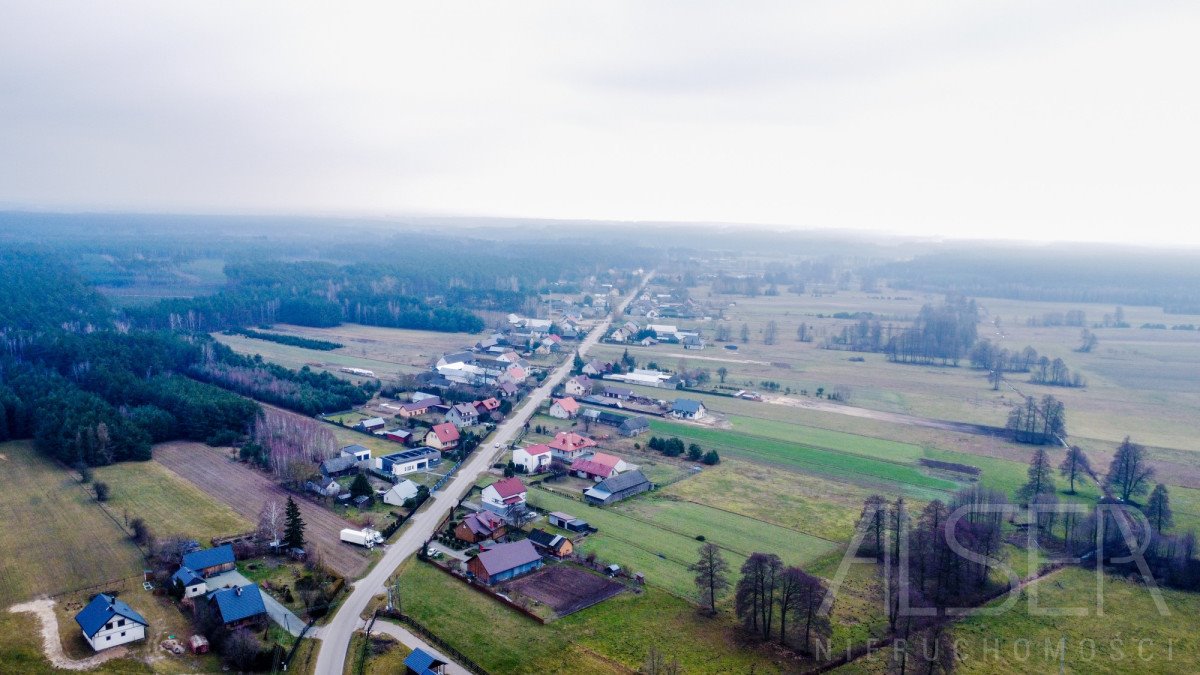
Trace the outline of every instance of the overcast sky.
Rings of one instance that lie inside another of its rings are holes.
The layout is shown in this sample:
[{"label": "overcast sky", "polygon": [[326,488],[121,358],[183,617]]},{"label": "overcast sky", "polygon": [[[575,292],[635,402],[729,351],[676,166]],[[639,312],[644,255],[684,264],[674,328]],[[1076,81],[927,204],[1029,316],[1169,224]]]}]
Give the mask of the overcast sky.
[{"label": "overcast sky", "polygon": [[0,207],[226,213],[427,214],[768,223],[807,228],[862,228],[919,234],[1200,244],[1200,2],[921,2],[624,2],[338,3],[0,2]]}]

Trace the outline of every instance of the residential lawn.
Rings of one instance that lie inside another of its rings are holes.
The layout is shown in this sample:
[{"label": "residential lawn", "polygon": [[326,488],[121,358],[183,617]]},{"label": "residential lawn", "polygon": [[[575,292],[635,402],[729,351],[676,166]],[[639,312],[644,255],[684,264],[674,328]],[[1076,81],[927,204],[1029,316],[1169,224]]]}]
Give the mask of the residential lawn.
[{"label": "residential lawn", "polygon": [[552,672],[569,673],[628,672],[640,668],[652,646],[679,661],[684,673],[779,672],[791,666],[769,651],[747,648],[737,642],[733,628],[726,618],[708,619],[699,615],[693,605],[651,587],[640,594],[626,593],[544,626],[464,586],[461,582],[412,559],[402,568],[401,581],[405,612],[491,672],[502,673]]},{"label": "residential lawn", "polygon": [[910,463],[902,460],[887,461],[849,451],[816,448],[798,443],[718,429],[655,419],[651,421],[651,432],[660,436],[678,436],[686,442],[695,442],[706,448],[716,449],[722,456],[730,456],[792,469],[802,473],[819,475],[863,485],[876,486],[893,486],[916,498],[932,499],[958,488],[958,483],[929,475]]},{"label": "residential lawn", "polygon": [[0,494],[0,609],[45,594],[54,594],[111,580],[140,576],[144,565],[141,555],[128,536],[96,503],[88,488],[79,484],[71,474],[37,454],[27,440],[0,444],[0,469],[6,477],[6,487]]},{"label": "residential lawn", "polygon": [[111,492],[105,506],[112,514],[123,521],[126,516],[131,520],[137,517],[143,518],[158,537],[181,536],[207,544],[213,537],[236,534],[253,529],[253,525],[227,505],[211,498],[190,482],[180,477],[156,462],[130,462],[98,468],[94,471],[94,479],[109,484]]},{"label": "residential lawn", "polygon": [[345,675],[392,675],[405,672],[404,660],[411,653],[409,649],[390,636],[382,634],[373,634],[369,642],[364,632],[355,632],[352,637],[345,666]]}]

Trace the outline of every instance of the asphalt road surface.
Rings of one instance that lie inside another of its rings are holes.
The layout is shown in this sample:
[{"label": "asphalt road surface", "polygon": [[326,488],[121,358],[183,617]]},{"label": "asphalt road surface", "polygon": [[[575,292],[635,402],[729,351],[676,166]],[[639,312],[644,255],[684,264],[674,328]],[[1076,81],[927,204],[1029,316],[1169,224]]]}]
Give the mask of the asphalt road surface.
[{"label": "asphalt road surface", "polygon": [[[322,644],[315,669],[316,675],[343,675],[346,655],[352,635],[362,622],[360,618],[372,597],[384,593],[384,584],[404,560],[415,553],[433,534],[437,525],[478,479],[494,462],[495,457],[503,450],[494,450],[491,444],[498,443],[504,449],[511,442],[556,386],[562,382],[572,369],[572,358],[554,370],[513,415],[499,426],[486,447],[482,447],[459,469],[457,474],[446,486],[431,497],[426,506],[410,520],[399,538],[389,546],[383,557],[367,576],[356,582],[350,595],[341,605],[332,619],[321,631]],[[607,331],[611,322],[611,316],[595,327],[577,349],[582,357]],[[654,275],[650,271],[617,309],[618,316]]]}]

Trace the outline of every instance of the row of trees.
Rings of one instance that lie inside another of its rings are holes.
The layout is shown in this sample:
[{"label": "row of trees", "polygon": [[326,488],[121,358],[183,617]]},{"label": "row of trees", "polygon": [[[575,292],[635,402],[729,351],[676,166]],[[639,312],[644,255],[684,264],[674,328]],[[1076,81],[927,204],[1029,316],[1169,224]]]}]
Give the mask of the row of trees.
[{"label": "row of trees", "polygon": [[1039,401],[1032,397],[1026,397],[1022,405],[1014,407],[1010,412],[1005,428],[1015,442],[1039,445],[1054,443],[1067,434],[1065,408],[1064,404],[1053,396],[1047,395]]},{"label": "row of trees", "polygon": [[[831,628],[828,612],[821,611],[828,597],[828,589],[820,578],[807,573],[798,567],[785,566],[776,554],[756,552],[750,555],[742,566],[734,597],[735,613],[745,630],[765,641],[771,641],[812,654],[814,643],[830,636]],[[730,587],[730,568],[716,544],[706,543],[700,548],[698,561],[689,568],[695,575],[695,581],[701,604],[710,615],[716,615],[718,602]]]},{"label": "row of trees", "polygon": [[720,461],[719,453],[712,449],[705,451],[702,447],[695,443],[685,445],[684,441],[678,437],[662,438],[652,435],[647,444],[647,448],[659,452],[668,457],[677,457],[685,455],[690,461],[703,463],[709,465],[717,465]]}]

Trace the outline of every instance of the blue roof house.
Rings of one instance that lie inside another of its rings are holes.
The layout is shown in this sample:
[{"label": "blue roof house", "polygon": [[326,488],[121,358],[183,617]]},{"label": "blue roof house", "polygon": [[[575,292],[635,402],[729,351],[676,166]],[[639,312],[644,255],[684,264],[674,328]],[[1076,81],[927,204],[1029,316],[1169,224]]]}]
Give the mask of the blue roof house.
[{"label": "blue roof house", "polygon": [[95,651],[99,651],[145,638],[148,621],[126,603],[110,595],[98,594],[75,617],[87,642]]},{"label": "blue roof house", "polygon": [[171,578],[172,584],[176,582],[182,585],[184,591],[183,598],[192,598],[206,593],[208,589],[207,584],[204,578],[189,568],[181,566]]},{"label": "blue roof house", "polygon": [[183,555],[182,566],[205,578],[227,571],[233,570],[235,566],[235,556],[231,545],[227,544],[218,547],[196,551]]},{"label": "blue roof house", "polygon": [[266,616],[267,612],[260,589],[257,585],[252,584],[246,586],[227,588],[211,592],[208,596],[210,603],[215,604],[224,624],[229,627],[233,627],[252,623]]}]

